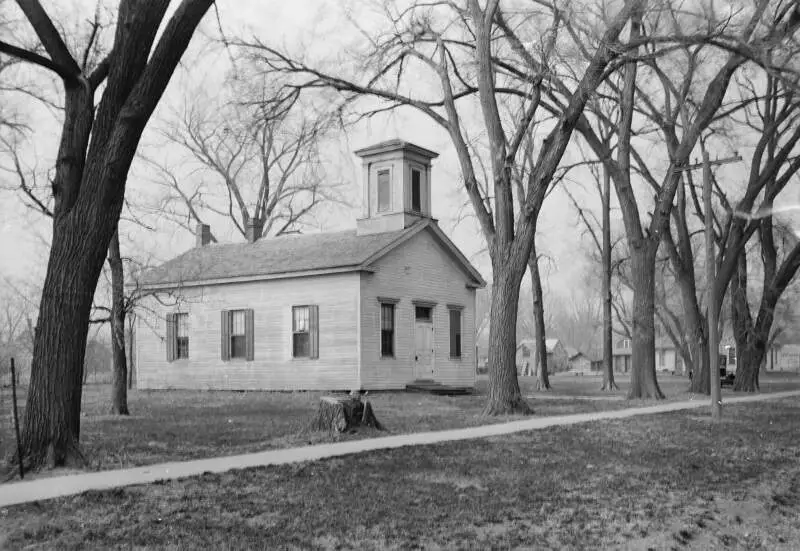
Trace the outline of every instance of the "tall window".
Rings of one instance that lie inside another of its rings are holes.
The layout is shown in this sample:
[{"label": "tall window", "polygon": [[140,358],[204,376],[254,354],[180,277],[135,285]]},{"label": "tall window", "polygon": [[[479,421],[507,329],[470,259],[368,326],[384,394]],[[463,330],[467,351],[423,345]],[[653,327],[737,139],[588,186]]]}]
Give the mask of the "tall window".
[{"label": "tall window", "polygon": [[166,315],[166,327],[167,361],[173,361],[179,359],[185,359],[189,357],[189,326],[188,313],[171,313]]},{"label": "tall window", "polygon": [[310,343],[309,324],[309,308],[306,306],[293,307],[293,325],[292,329],[293,335],[293,357],[308,357],[310,351],[309,347]]},{"label": "tall window", "polygon": [[395,312],[395,304],[381,304],[381,357],[394,357],[394,330],[395,324],[394,320]]},{"label": "tall window", "polygon": [[176,331],[176,359],[189,358],[189,330],[188,313],[180,313],[175,315]]},{"label": "tall window", "polygon": [[231,358],[246,358],[246,347],[247,341],[245,325],[246,314],[245,310],[235,310],[230,312],[231,318]]},{"label": "tall window", "polygon": [[389,210],[391,203],[391,182],[389,169],[378,170],[377,178],[378,188],[378,212]]},{"label": "tall window", "polygon": [[659,350],[659,367],[664,367],[665,365],[666,351],[664,350]]},{"label": "tall window", "polygon": [[254,360],[254,311],[250,309],[241,309],[239,310],[222,310],[221,315],[221,359],[225,361],[233,359],[244,359],[248,361]]},{"label": "tall window", "polygon": [[460,359],[462,355],[462,341],[461,310],[457,309],[449,309],[450,333],[450,357],[456,359]]},{"label": "tall window", "polygon": [[319,357],[319,314],[318,306],[314,305],[308,305],[306,306],[294,306],[292,309],[292,356],[295,358],[308,358],[315,359]]},{"label": "tall window", "polygon": [[411,175],[411,206],[413,211],[417,212],[421,212],[421,171],[412,168]]}]

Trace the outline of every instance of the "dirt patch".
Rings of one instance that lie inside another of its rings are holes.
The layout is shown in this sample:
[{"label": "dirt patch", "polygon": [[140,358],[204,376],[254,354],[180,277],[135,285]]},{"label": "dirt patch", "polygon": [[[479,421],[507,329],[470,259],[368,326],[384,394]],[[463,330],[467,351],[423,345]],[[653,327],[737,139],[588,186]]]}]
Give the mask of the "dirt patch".
[{"label": "dirt patch", "polygon": [[459,476],[455,475],[451,475],[444,472],[434,472],[436,473],[418,474],[412,474],[407,477],[413,480],[421,483],[440,484],[451,486],[458,490],[464,490],[473,489],[479,491],[486,491],[487,489],[480,479],[472,477]]}]

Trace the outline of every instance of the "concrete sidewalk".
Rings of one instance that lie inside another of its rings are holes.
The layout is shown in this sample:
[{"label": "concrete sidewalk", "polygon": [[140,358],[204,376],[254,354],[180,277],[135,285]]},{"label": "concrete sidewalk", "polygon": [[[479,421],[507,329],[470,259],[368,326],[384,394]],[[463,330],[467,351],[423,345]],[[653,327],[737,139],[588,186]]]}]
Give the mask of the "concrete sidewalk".
[{"label": "concrete sidewalk", "polygon": [[[636,416],[708,407],[710,401],[704,396],[694,400],[668,403],[622,410],[525,419],[518,421],[452,430],[407,434],[285,449],[272,450],[242,455],[160,464],[126,469],[76,474],[0,485],[0,507],[77,494],[90,490],[102,490],[131,485],[151,483],[160,480],[170,480],[203,474],[207,472],[220,473],[235,469],[309,461],[361,452],[496,436],[557,426],[563,426],[599,420],[620,419]],[[727,405],[800,396],[800,390],[729,398],[723,402]]]}]

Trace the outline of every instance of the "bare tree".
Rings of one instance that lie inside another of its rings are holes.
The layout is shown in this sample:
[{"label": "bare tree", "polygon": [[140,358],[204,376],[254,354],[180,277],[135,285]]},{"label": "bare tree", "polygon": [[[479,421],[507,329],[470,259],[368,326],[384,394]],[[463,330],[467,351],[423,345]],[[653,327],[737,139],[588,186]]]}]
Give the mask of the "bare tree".
[{"label": "bare tree", "polygon": [[[729,283],[731,287],[732,324],[739,343],[737,351],[748,357],[763,358],[767,350],[755,352],[755,344],[762,348],[769,336],[772,322],[767,312],[773,311],[781,294],[793,276],[791,254],[787,258],[787,264],[777,268],[771,219],[773,202],[790,183],[800,169],[800,157],[793,156],[800,136],[800,127],[796,124],[800,109],[794,85],[768,74],[762,79],[752,78],[743,73],[737,79],[740,102],[728,108],[724,121],[745,133],[757,136],[757,141],[748,160],[750,167],[743,189],[725,190],[716,178],[712,178],[721,212],[704,213],[690,172],[686,172],[688,194],[699,222],[704,224],[706,216],[711,216],[718,248],[716,279],[705,287],[715,294],[717,307],[721,309]],[[694,376],[691,389],[698,392],[708,392],[709,368],[705,343],[705,321],[701,311],[700,296],[697,291],[691,226],[683,209],[689,201],[682,185],[677,192],[678,207],[673,214],[673,224],[677,238],[665,233],[665,243],[670,254],[683,300],[687,331],[692,337]],[[773,289],[764,296],[760,327],[757,332],[750,317],[747,296],[747,244],[758,231],[764,268],[764,288]],[[737,380],[737,388],[753,391],[757,385],[757,373],[749,371]],[[738,201],[730,199],[736,193],[743,193]],[[760,335],[755,341],[746,336],[756,334]],[[754,365],[746,361],[739,369]],[[758,204],[755,214],[750,211]]]},{"label": "bare tree", "polygon": [[[180,146],[189,156],[181,170],[190,176],[182,179],[163,162],[148,160],[158,169],[159,182],[168,189],[164,202],[177,203],[183,225],[190,221],[200,223],[203,210],[225,215],[243,237],[253,241],[265,235],[278,235],[299,231],[308,223],[323,203],[342,202],[338,185],[325,171],[319,149],[325,139],[335,127],[338,119],[329,112],[315,112],[313,106],[302,102],[298,91],[282,95],[277,85],[258,75],[243,76],[241,68],[220,93],[223,101],[217,102],[193,92],[177,121],[168,121],[163,134],[171,142]],[[226,201],[214,200],[214,196],[226,196]]]},{"label": "bare tree", "polygon": [[27,296],[29,293],[20,289],[21,287],[6,277],[0,283],[0,386],[7,384],[6,377],[10,370],[9,358],[16,358],[18,369],[28,362],[22,358],[29,358],[32,353],[31,331],[35,314],[35,303]]},{"label": "bare tree", "polygon": [[[212,0],[182,0],[155,41],[170,2],[120,0],[114,40],[110,53],[94,67],[80,63],[88,57],[71,52],[54,22],[37,0],[17,0],[18,5],[35,32],[47,55],[0,41],[0,51],[55,73],[62,81],[64,93],[64,120],[53,182],[53,240],[41,299],[23,433],[23,459],[33,465],[44,464],[61,465],[82,457],[79,448],[82,367],[93,295],[122,207],[127,175],[142,133],[198,24],[212,4]],[[105,82],[100,102],[95,105],[95,94]]]},{"label": "bare tree", "polygon": [[[129,415],[129,409],[127,403],[127,365],[125,339],[125,316],[132,308],[132,297],[126,296],[124,289],[125,277],[124,263],[120,251],[118,229],[112,239],[108,252],[108,266],[110,271],[111,307],[92,305],[91,323],[109,323],[112,331],[112,378],[110,414]],[[10,141],[0,138],[12,163],[11,167],[0,166],[0,170],[11,172],[16,176],[16,189],[25,205],[48,218],[53,219],[53,198],[46,186],[42,181],[46,179],[37,170],[26,167],[20,157],[20,147],[19,140]],[[144,227],[139,219],[133,215],[128,218],[135,221],[140,227]],[[98,310],[107,313],[98,315]],[[126,203],[129,211],[131,205]]]},{"label": "bare tree", "polygon": [[734,389],[743,391],[754,392],[759,389],[759,371],[765,363],[770,344],[775,336],[773,327],[779,301],[800,269],[800,238],[790,231],[777,227],[771,215],[761,218],[758,231],[761,261],[763,268],[760,294],[754,319],[748,299],[748,268],[745,250],[739,255],[736,273],[731,280],[731,314],[737,353],[737,367]]},{"label": "bare tree", "polygon": [[[601,201],[601,220],[598,225],[596,219],[592,220],[589,214],[579,203],[574,195],[566,188],[566,192],[585,227],[591,236],[600,259],[601,271],[601,291],[603,306],[603,368],[603,379],[601,390],[611,392],[619,389],[614,380],[613,359],[613,304],[612,279],[615,272],[612,262],[612,252],[614,245],[611,238],[611,178],[607,168],[602,167],[602,176],[598,165],[594,163],[588,163],[588,167],[592,175],[595,186]],[[600,120],[600,136],[604,149],[611,152],[611,140],[613,133],[613,128],[606,121]],[[598,100],[594,110],[601,110],[605,108],[605,102]],[[602,238],[598,237],[597,225]]]},{"label": "bare tree", "polygon": [[[580,18],[582,14],[561,12],[555,5],[543,1],[521,14],[502,8],[498,0],[492,0],[482,7],[478,0],[443,3],[418,3],[406,8],[384,3],[388,29],[368,37],[370,51],[359,63],[359,75],[351,77],[323,70],[293,56],[259,42],[247,44],[269,70],[296,75],[298,88],[333,88],[349,99],[368,96],[383,102],[378,111],[406,106],[422,112],[449,134],[457,155],[464,185],[484,235],[492,262],[493,284],[489,355],[489,392],[484,414],[526,413],[530,410],[520,392],[516,375],[514,338],[520,284],[528,263],[541,205],[583,109],[609,69],[625,49],[617,39],[633,12],[642,8],[643,0],[627,0],[615,13],[603,13],[608,26],[597,35],[586,18],[572,26],[593,49],[586,62],[571,60],[561,88],[551,86],[559,78],[554,50],[566,17]],[[545,102],[555,111],[550,129],[539,149],[534,169],[526,176],[524,200],[519,218],[515,209],[512,177],[513,167],[520,165],[520,147],[535,121],[543,119]],[[487,138],[491,187],[485,190],[479,186],[466,128],[471,97],[479,105],[482,122],[481,134]],[[505,96],[515,99],[517,116],[510,120],[502,118],[497,99]],[[435,97],[425,97],[422,89],[411,84],[432,75],[439,92]]]},{"label": "bare tree", "polygon": [[[655,376],[655,312],[654,291],[656,254],[663,237],[668,230],[673,202],[685,168],[701,134],[718,116],[733,75],[748,61],[764,62],[764,52],[792,35],[800,23],[800,10],[789,4],[772,5],[766,0],[760,0],[751,10],[739,12],[739,24],[718,18],[711,8],[703,16],[703,25],[711,30],[695,45],[678,48],[673,55],[659,55],[660,45],[650,35],[667,26],[677,35],[687,36],[686,19],[675,9],[663,10],[666,16],[650,20],[640,17],[631,27],[631,41],[647,44],[648,62],[641,64],[643,70],[657,78],[664,100],[660,105],[652,101],[656,94],[646,92],[637,78],[638,64],[628,63],[622,84],[616,85],[609,80],[610,92],[619,96],[621,109],[616,160],[588,124],[578,125],[583,137],[610,171],[619,199],[631,252],[631,272],[634,289],[633,324],[633,373],[630,397],[663,397]],[[632,145],[634,134],[634,114],[642,112],[657,122],[666,137],[669,166],[660,180],[651,173],[645,161]],[[707,82],[706,91],[699,101],[687,103],[690,93],[697,85],[695,80],[701,72],[695,70],[710,46],[727,52],[721,66]],[[633,166],[654,189],[655,198],[649,223],[643,224],[631,177]],[[677,65],[674,56],[683,56],[684,62]],[[671,72],[665,68],[669,62],[674,67]],[[592,113],[601,118],[603,113]]]}]

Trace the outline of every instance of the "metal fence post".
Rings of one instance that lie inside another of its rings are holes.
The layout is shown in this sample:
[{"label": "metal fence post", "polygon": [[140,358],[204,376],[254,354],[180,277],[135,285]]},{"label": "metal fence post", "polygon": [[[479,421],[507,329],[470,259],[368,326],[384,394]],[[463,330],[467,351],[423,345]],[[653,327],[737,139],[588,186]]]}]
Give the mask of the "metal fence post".
[{"label": "metal fence post", "polygon": [[13,415],[14,419],[17,447],[18,453],[17,457],[19,466],[19,470],[21,479],[24,479],[24,472],[22,452],[17,404],[16,387],[16,376],[15,361],[12,357],[10,361],[11,365],[12,400]]}]

